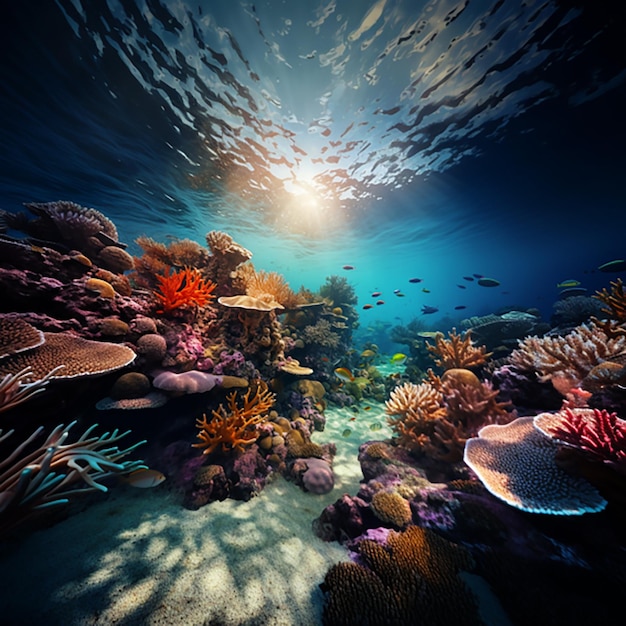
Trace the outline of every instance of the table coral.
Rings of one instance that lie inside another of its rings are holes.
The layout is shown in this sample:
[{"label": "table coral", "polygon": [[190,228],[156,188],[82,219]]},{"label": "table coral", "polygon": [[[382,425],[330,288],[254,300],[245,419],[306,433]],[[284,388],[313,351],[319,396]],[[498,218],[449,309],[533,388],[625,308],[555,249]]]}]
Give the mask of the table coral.
[{"label": "table coral", "polygon": [[555,460],[558,445],[533,426],[533,417],[523,417],[505,425],[489,425],[480,430],[477,437],[468,440],[465,446],[464,461],[475,473],[490,493],[512,506],[527,512],[560,515],[578,515],[603,510],[607,503],[593,486],[585,480],[567,473],[558,466]]}]

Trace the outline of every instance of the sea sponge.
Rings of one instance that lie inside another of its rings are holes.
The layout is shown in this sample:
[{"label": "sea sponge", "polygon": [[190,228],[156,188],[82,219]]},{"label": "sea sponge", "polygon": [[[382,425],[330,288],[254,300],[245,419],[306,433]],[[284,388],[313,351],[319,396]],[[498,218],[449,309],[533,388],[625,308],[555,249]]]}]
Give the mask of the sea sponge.
[{"label": "sea sponge", "polygon": [[85,286],[88,290],[96,292],[101,297],[109,299],[115,299],[116,293],[112,285],[108,282],[104,280],[97,278],[92,278],[85,280]]},{"label": "sea sponge", "polygon": [[136,344],[137,352],[150,362],[161,362],[167,353],[167,343],[165,338],[161,335],[154,333],[147,333],[138,338]]}]

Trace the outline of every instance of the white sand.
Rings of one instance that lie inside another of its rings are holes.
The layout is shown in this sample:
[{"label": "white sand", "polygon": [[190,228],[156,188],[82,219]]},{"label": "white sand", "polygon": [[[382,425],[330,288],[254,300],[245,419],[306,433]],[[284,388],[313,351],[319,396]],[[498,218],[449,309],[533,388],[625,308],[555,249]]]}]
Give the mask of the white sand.
[{"label": "white sand", "polygon": [[[264,626],[321,624],[323,597],[318,586],[331,564],[348,558],[345,549],[336,543],[324,543],[312,533],[311,524],[325,506],[346,493],[355,494],[362,476],[357,459],[358,445],[366,440],[386,438],[390,434],[381,404],[369,403],[373,410],[354,413],[349,409],[328,409],[326,431],[313,435],[317,443],[336,442],[338,450],[335,460],[336,488],[322,497],[309,494],[278,476],[258,497],[248,502],[227,501],[213,503],[195,511],[186,511],[164,486],[149,491],[124,487],[113,489],[109,497],[49,529],[34,533],[19,545],[0,551],[0,623],[14,626],[38,624],[73,626],[114,624],[133,625],[255,625]],[[384,427],[373,433],[368,426],[375,421]],[[353,432],[347,437],[341,435],[347,427]]]}]

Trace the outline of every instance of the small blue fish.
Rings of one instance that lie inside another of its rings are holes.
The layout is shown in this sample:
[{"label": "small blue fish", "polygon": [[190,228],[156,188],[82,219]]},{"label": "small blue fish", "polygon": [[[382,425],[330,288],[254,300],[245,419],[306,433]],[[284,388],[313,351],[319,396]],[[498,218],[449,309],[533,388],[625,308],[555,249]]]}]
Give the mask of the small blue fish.
[{"label": "small blue fish", "polygon": [[354,270],[355,268],[354,266],[350,265],[344,265],[342,268],[342,269],[347,270]]},{"label": "small blue fish", "polygon": [[422,282],[422,279],[420,278],[412,278],[408,280],[410,281],[408,282],[413,283],[418,283]]},{"label": "small blue fish", "polygon": [[401,290],[400,289],[396,289],[392,292],[395,294],[397,294],[401,292]]},{"label": "small blue fish", "polygon": [[466,306],[464,305],[460,305],[458,306],[454,306],[455,310],[461,310],[466,308]]},{"label": "small blue fish", "polygon": [[422,288],[422,292],[425,293],[430,293],[430,290],[426,288]]},{"label": "small blue fish", "polygon": [[404,295],[403,293],[398,291],[399,292],[394,292],[397,297],[405,297],[405,293]]},{"label": "small blue fish", "polygon": [[457,287],[461,289],[466,289],[466,286],[461,284],[457,284]]},{"label": "small blue fish", "polygon": [[478,279],[483,278],[484,276],[484,275],[476,273],[474,273],[473,276]]},{"label": "small blue fish", "polygon": [[371,295],[372,298],[376,298],[383,294],[379,291],[374,291]]},{"label": "small blue fish", "polygon": [[439,311],[440,310],[436,307],[425,305],[422,308],[422,314],[431,314],[435,313]]},{"label": "small blue fish", "polygon": [[474,277],[470,276],[463,276],[463,279],[469,281],[474,281]]}]

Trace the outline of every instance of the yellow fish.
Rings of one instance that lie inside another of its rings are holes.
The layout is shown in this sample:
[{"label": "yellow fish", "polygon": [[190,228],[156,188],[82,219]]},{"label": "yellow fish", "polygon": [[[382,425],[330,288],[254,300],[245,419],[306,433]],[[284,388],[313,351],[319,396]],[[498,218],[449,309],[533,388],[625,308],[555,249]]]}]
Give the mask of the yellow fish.
[{"label": "yellow fish", "polygon": [[581,282],[574,279],[568,279],[557,284],[557,288],[562,289],[571,288],[579,286]]},{"label": "yellow fish", "polygon": [[157,470],[143,468],[134,471],[123,477],[123,481],[130,486],[138,488],[148,488],[155,487],[167,479],[164,474]]},{"label": "yellow fish", "polygon": [[402,353],[396,353],[391,357],[390,362],[396,364],[400,365],[404,364],[407,359],[407,355],[406,355]]},{"label": "yellow fish", "polygon": [[334,370],[335,375],[343,382],[350,382],[354,381],[354,377],[350,370],[343,367],[339,367]]}]

